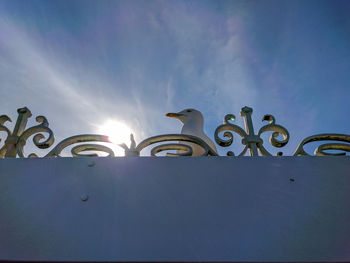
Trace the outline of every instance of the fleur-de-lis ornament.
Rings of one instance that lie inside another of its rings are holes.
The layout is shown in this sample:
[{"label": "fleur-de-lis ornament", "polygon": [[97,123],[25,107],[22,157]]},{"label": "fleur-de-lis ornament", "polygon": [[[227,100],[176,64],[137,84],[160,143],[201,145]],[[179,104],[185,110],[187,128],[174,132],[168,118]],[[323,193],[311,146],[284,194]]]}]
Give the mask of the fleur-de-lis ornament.
[{"label": "fleur-de-lis ornament", "polygon": [[[33,140],[35,145],[39,148],[44,149],[50,147],[54,141],[54,137],[52,131],[48,127],[49,125],[47,119],[43,116],[37,116],[36,120],[39,124],[39,125],[26,129],[27,121],[32,115],[30,111],[27,107],[17,109],[18,115],[15,126],[12,132],[4,125],[7,121],[11,122],[11,120],[8,116],[4,115],[0,116],[0,130],[7,132],[7,138],[4,145],[0,150],[0,157],[7,157],[14,158],[17,154],[21,157],[24,157],[23,150],[24,145],[26,144],[26,140],[32,135],[39,133],[34,136]],[[45,141],[41,141],[45,136],[38,132],[47,132],[49,135]],[[35,157],[36,155],[34,153],[29,155],[29,157]]]},{"label": "fleur-de-lis ornament", "polygon": [[[231,131],[235,132],[242,137],[242,144],[246,146],[238,156],[244,156],[249,149],[250,156],[258,156],[260,152],[260,154],[264,156],[269,156],[272,154],[267,151],[263,145],[264,141],[261,137],[261,134],[268,131],[272,131],[273,133],[270,137],[270,142],[273,146],[278,147],[282,147],[288,143],[289,139],[289,134],[287,130],[283,127],[279,125],[275,124],[275,118],[271,115],[264,115],[262,121],[268,121],[269,123],[261,128],[257,134],[255,134],[251,116],[254,109],[246,106],[241,109],[240,115],[244,118],[245,130],[238,126],[232,123],[236,119],[235,115],[231,114],[226,115],[224,119],[224,124],[217,127],[214,134],[215,140],[220,146],[227,147],[231,145],[233,141],[233,135]],[[219,133],[224,132],[223,136],[229,139],[223,139],[219,137]],[[278,140],[277,138],[280,134],[283,136],[283,140]],[[234,155],[232,151],[228,151],[227,155],[231,156]],[[282,155],[281,151],[277,155]]]}]

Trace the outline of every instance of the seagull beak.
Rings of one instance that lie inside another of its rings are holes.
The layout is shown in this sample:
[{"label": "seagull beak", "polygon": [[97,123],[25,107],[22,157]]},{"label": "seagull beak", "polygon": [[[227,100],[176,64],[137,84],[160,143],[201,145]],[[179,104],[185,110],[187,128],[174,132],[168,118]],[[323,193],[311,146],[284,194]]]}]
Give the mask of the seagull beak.
[{"label": "seagull beak", "polygon": [[176,113],[167,113],[166,116],[169,117],[178,118],[184,114]]}]

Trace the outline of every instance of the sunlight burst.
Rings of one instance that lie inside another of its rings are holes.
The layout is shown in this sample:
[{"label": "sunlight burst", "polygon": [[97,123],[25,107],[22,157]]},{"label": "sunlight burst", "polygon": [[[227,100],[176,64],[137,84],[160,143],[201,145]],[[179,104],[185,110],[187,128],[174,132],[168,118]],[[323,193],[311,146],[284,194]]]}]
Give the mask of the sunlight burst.
[{"label": "sunlight burst", "polygon": [[133,132],[130,127],[129,127],[124,123],[119,121],[113,120],[109,120],[99,127],[99,132],[100,134],[107,135],[111,141],[111,142],[119,144],[120,143],[124,143],[128,145],[130,142],[130,134],[133,133]]}]

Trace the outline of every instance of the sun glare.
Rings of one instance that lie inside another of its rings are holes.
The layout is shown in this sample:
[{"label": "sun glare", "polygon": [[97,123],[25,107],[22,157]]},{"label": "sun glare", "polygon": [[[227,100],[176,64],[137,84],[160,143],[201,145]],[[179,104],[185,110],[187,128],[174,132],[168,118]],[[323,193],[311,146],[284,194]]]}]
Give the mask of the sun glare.
[{"label": "sun glare", "polygon": [[119,144],[120,143],[125,143],[125,144],[129,145],[130,141],[130,134],[133,133],[131,129],[124,123],[118,121],[112,120],[108,120],[108,121],[99,127],[99,134],[107,135],[111,141],[111,142]]}]

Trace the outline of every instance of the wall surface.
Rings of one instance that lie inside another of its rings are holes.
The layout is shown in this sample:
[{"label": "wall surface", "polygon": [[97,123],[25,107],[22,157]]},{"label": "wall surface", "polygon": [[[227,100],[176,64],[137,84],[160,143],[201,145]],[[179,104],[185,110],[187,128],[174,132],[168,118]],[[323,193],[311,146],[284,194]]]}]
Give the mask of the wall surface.
[{"label": "wall surface", "polygon": [[350,158],[346,157],[192,157],[174,158],[131,157],[127,158],[63,158],[41,159],[0,159],[0,260],[111,261],[332,261],[350,260]]}]

